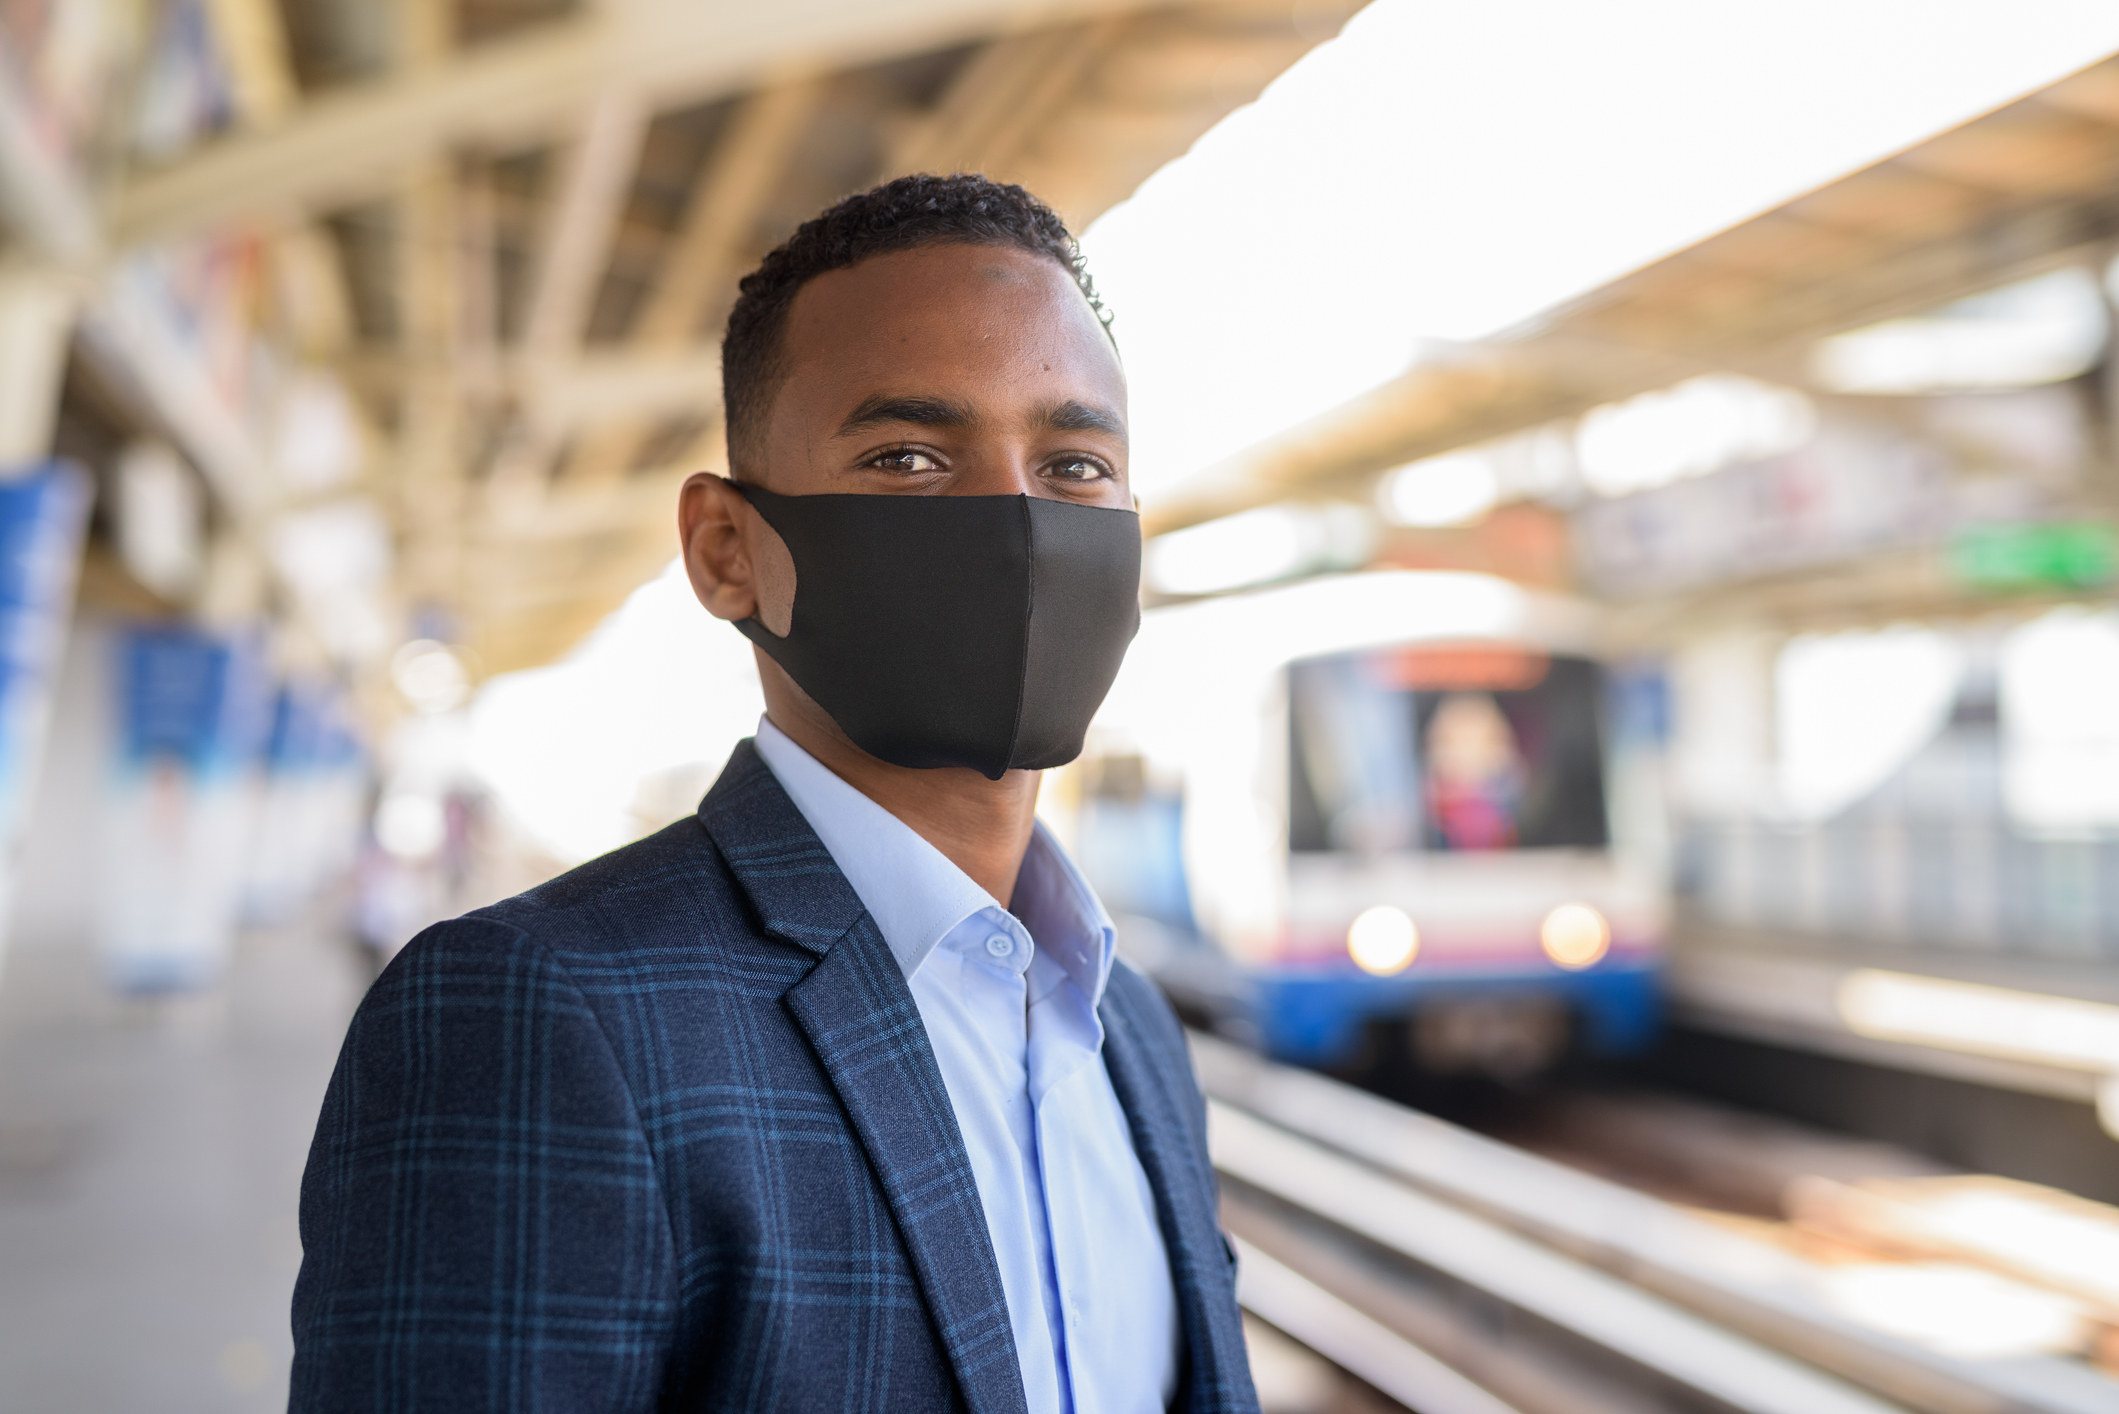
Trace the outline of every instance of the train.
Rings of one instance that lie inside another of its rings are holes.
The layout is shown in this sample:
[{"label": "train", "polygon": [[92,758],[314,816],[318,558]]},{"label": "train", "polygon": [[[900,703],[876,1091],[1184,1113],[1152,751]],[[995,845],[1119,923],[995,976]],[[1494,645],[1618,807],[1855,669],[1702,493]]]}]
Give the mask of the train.
[{"label": "train", "polygon": [[1338,575],[1152,610],[1079,760],[1049,785],[1047,807],[1115,918],[1121,952],[1155,978],[1192,1020],[1247,1040],[1277,1059],[1329,1069],[1376,1060],[1380,1046],[1428,1071],[1523,1079],[1571,1054],[1622,1055],[1648,1047],[1657,1033],[1669,918],[1669,852],[1662,835],[1659,679],[1633,667],[1616,671],[1597,653],[1597,613],[1582,601],[1471,573],[1389,570]]}]

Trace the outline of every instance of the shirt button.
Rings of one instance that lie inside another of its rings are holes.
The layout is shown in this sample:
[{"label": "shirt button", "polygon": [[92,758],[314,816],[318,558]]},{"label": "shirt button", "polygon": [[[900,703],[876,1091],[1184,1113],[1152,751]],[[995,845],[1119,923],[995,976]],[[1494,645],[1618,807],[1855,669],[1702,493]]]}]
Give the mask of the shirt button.
[{"label": "shirt button", "polygon": [[989,953],[997,958],[1006,958],[1014,951],[1014,944],[1011,938],[1003,934],[995,934],[987,939],[986,947]]}]

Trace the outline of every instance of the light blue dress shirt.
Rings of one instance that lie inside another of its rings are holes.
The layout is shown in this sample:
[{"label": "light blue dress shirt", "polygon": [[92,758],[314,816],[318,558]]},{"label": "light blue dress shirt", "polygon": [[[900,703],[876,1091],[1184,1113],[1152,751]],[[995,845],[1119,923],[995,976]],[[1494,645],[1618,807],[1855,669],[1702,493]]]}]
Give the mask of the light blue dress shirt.
[{"label": "light blue dress shirt", "polygon": [[1104,1034],[1096,1010],[1114,958],[1114,930],[1098,899],[1040,823],[1021,864],[1012,914],[916,832],[832,772],[766,720],[761,720],[755,747],[852,885],[905,973],[964,1137],[1005,1293],[1030,1414],[1138,1414],[1165,1410],[1176,1389],[1180,1341],[1174,1289],[1152,1192],[1100,1053]]}]

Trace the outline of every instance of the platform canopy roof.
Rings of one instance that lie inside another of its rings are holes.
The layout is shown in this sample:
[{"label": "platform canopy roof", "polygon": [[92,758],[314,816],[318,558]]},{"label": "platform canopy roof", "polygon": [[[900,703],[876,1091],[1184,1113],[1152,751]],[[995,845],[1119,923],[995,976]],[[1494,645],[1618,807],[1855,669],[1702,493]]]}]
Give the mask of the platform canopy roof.
[{"label": "platform canopy roof", "polygon": [[[717,341],[738,278],[799,222],[839,196],[901,172],[971,170],[1030,185],[1080,229],[1344,22],[1352,0],[790,0],[760,5],[721,0],[217,0],[203,7],[230,98],[227,120],[167,154],[128,156],[98,183],[41,152],[28,96],[0,81],[0,209],[19,247],[79,271],[113,270],[131,256],[238,236],[264,244],[295,358],[328,366],[356,393],[371,447],[357,493],[380,507],[394,537],[393,601],[471,647],[485,672],[535,664],[563,652],[674,553],[674,488],[685,473],[720,462]],[[279,485],[270,457],[125,310],[101,295],[85,324],[92,361],[160,423],[260,542],[300,498]]]},{"label": "platform canopy roof", "polygon": [[1363,496],[1379,474],[1400,464],[1537,426],[1702,373],[1731,370],[1799,386],[1809,380],[1809,352],[1821,338],[1941,304],[2067,264],[2108,261],[2119,244],[2119,58],[2113,58],[1720,232],[1486,341],[1435,351],[1402,376],[1244,451],[1196,478],[1197,489],[1149,508],[1150,529],[1164,531],[1286,499]]},{"label": "platform canopy roof", "polygon": [[[253,548],[261,583],[303,623],[300,557],[276,531],[290,519],[359,500],[389,539],[388,609],[469,648],[483,673],[544,663],[564,652],[674,553],[674,487],[721,458],[716,342],[739,275],[833,197],[903,171],[977,170],[1032,186],[1080,230],[1344,23],[1358,0],[777,0],[210,0],[187,9],[205,18],[227,101],[186,140],[73,162],[55,159],[17,67],[0,62],[0,216],[14,253],[67,271],[84,293],[76,365],[175,444],[212,487],[221,537]],[[1157,532],[1288,499],[1362,498],[1386,469],[1718,369],[1801,385],[1806,352],[1818,338],[2075,260],[2119,241],[2119,60],[2101,64],[1727,230],[1492,339],[1428,356],[1396,380],[1234,456],[1145,512]],[[222,406],[196,364],[128,303],[127,264],[222,241],[248,242],[268,271],[272,317],[259,324],[291,365],[325,368],[352,392],[367,451],[355,478],[323,488],[295,484],[244,409]]]}]

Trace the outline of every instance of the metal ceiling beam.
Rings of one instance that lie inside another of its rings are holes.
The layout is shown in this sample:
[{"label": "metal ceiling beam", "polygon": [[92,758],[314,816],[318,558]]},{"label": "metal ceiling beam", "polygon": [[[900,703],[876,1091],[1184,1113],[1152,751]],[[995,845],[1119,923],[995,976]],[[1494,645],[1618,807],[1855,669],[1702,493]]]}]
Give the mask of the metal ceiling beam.
[{"label": "metal ceiling beam", "polygon": [[558,449],[565,430],[546,391],[565,389],[604,273],[646,135],[650,113],[636,90],[615,86],[598,96],[564,150],[536,234],[532,272],[518,356],[518,382],[540,395],[521,399],[524,414],[497,472],[498,484],[515,487],[538,484]]},{"label": "metal ceiling beam", "polygon": [[541,423],[558,435],[573,435],[615,421],[715,412],[719,405],[719,347],[699,346],[665,352],[591,346],[564,366],[504,360],[490,367],[438,357],[431,351],[401,355],[371,346],[335,360],[336,372],[370,397],[395,398],[417,382],[449,375],[460,366],[462,391],[475,399],[490,401],[506,397],[538,404]]},{"label": "metal ceiling beam", "polygon": [[407,348],[421,351],[446,372],[404,386],[390,471],[402,559],[396,589],[416,602],[451,603],[459,586],[459,546],[466,490],[458,449],[463,438],[464,398],[453,370],[461,337],[458,187],[448,166],[437,163],[412,176],[404,185],[398,205],[400,332]]},{"label": "metal ceiling beam", "polygon": [[[2088,256],[2119,240],[2119,60],[2114,60],[1819,189],[1543,314],[1513,334],[1451,352],[1209,468],[1187,490],[1144,508],[1150,533],[1161,533],[1279,500],[1361,492],[1375,475],[1400,464],[1539,425],[1708,370],[1800,361],[1811,342],[1835,333],[1922,310]],[[2013,187],[1992,185],[1996,161],[2013,174]]]},{"label": "metal ceiling beam", "polygon": [[1697,370],[1691,365],[1616,348],[1595,362],[1558,359],[1531,345],[1472,345],[1432,358],[1399,378],[1238,453],[1197,476],[1193,488],[1143,503],[1144,528],[1151,536],[1282,500],[1342,494],[1368,477],[1405,462],[1550,421],[1644,389],[1664,385]]},{"label": "metal ceiling beam", "polygon": [[650,113],[635,93],[615,88],[599,96],[587,114],[577,135],[566,147],[540,239],[523,328],[523,352],[532,358],[562,362],[578,350],[637,164]]},{"label": "metal ceiling beam", "polygon": [[519,548],[526,544],[601,535],[658,524],[669,532],[674,555],[676,496],[687,472],[668,470],[629,477],[620,483],[586,488],[556,487],[540,501],[499,508],[470,529],[474,545]]},{"label": "metal ceiling beam", "polygon": [[265,128],[281,120],[298,104],[299,96],[280,13],[273,0],[209,0],[209,14],[216,48],[230,74],[232,94],[240,122],[246,127]]},{"label": "metal ceiling beam", "polygon": [[[459,238],[460,188],[451,156],[439,154],[403,172],[396,191],[395,254],[397,326],[401,350],[438,366],[438,375],[406,384],[399,399],[396,435],[388,466],[386,493],[399,532],[393,587],[404,608],[407,604],[452,605],[461,587],[461,532],[466,490],[457,448],[462,438],[465,404],[458,369],[463,329],[459,300],[462,266]],[[452,37],[446,0],[394,0],[393,64],[399,74],[421,73],[448,62]]]},{"label": "metal ceiling beam", "polygon": [[827,88],[824,80],[808,77],[763,88],[742,102],[694,188],[679,231],[665,259],[663,270],[639,317],[633,341],[644,349],[674,349],[692,341],[710,300],[739,273],[736,267],[750,231]]},{"label": "metal ceiling beam", "polygon": [[[710,302],[733,283],[758,214],[785,173],[785,165],[824,96],[824,80],[806,77],[762,89],[742,102],[695,185],[681,225],[630,339],[636,355],[669,357],[692,343]],[[678,373],[675,387],[690,383],[696,392],[669,405],[649,391],[652,377],[628,386],[620,398],[638,398],[640,416],[614,418],[582,444],[570,462],[568,480],[585,484],[622,475],[648,429],[641,418],[660,411],[714,414],[719,408],[718,353],[711,356],[714,380],[695,382]]]},{"label": "metal ceiling beam", "polygon": [[1039,92],[1047,75],[1071,76],[1081,63],[1083,33],[1077,28],[1008,36],[986,47],[967,62],[928,115],[912,124],[896,143],[887,164],[891,173],[990,170],[990,149],[1021,114],[1036,115],[1047,96]]},{"label": "metal ceiling beam", "polygon": [[720,358],[718,345],[670,352],[590,350],[567,365],[535,369],[522,379],[523,397],[538,404],[543,425],[568,433],[614,422],[691,414],[711,415],[718,411],[720,400]]},{"label": "metal ceiling beam", "polygon": [[583,16],[481,46],[449,61],[325,95],[303,105],[272,130],[224,138],[160,169],[135,173],[119,194],[112,230],[117,246],[133,246],[261,215],[314,209],[387,190],[401,171],[465,143],[506,144],[536,141],[575,124],[600,95],[624,86],[650,106],[697,102],[754,86],[765,75],[878,62],[1026,27],[1146,8],[1153,0],[792,0],[770,5],[701,0],[616,0]]},{"label": "metal ceiling beam", "polygon": [[92,261],[103,248],[95,206],[78,171],[56,147],[46,126],[38,120],[36,101],[26,89],[20,65],[0,62],[0,224],[35,255],[63,266],[82,266]]}]

